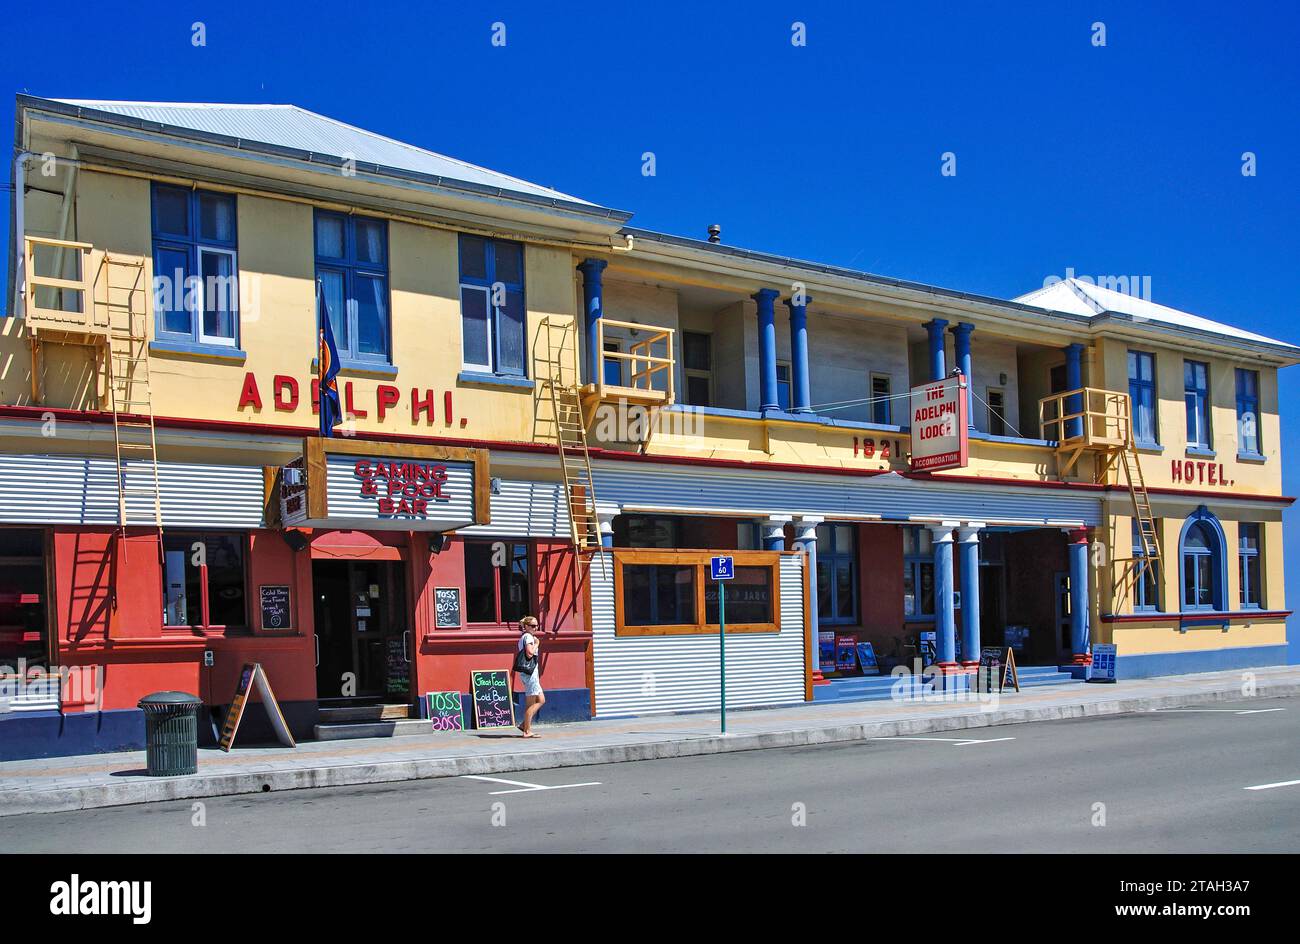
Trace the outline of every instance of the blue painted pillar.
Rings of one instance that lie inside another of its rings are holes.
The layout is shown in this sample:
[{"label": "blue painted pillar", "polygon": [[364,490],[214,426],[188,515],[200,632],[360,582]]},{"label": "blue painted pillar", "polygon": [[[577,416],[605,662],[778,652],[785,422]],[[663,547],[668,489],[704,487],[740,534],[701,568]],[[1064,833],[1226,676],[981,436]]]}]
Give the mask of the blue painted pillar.
[{"label": "blue painted pillar", "polygon": [[981,641],[979,584],[979,533],[984,524],[971,522],[958,530],[957,534],[960,551],[960,568],[962,627],[962,666],[967,667],[978,666]]},{"label": "blue painted pillar", "polygon": [[929,526],[933,536],[937,662],[941,670],[950,670],[956,666],[956,652],[954,593],[953,523]]},{"label": "blue painted pillar", "polygon": [[601,544],[603,548],[612,548],[614,544],[613,518],[618,514],[614,511],[597,510],[597,515]]},{"label": "blue painted pillar", "polygon": [[752,296],[757,305],[759,354],[760,411],[779,410],[776,355],[776,336],[774,303],[779,294],[775,289],[763,288]]},{"label": "blue painted pillar", "polygon": [[812,300],[811,296],[804,294],[797,294],[784,301],[790,312],[792,376],[791,381],[791,413],[810,413],[811,409],[807,322],[807,306]]},{"label": "blue painted pillar", "polygon": [[949,323],[944,319],[935,318],[923,325],[928,330],[929,342],[930,381],[941,380],[946,376],[945,361],[944,330]]},{"label": "blue painted pillar", "polygon": [[[1066,390],[1075,390],[1083,388],[1081,356],[1085,346],[1080,343],[1072,343],[1064,349],[1066,357]],[[1066,438],[1082,435],[1083,430],[1082,419],[1073,419],[1066,424]],[[1082,395],[1075,395],[1067,398],[1066,405],[1066,413],[1077,413],[1081,411],[1083,402]]]},{"label": "blue painted pillar", "polygon": [[818,654],[819,608],[817,569],[817,526],[824,521],[819,517],[801,517],[795,524],[794,550],[806,552],[806,564],[809,575],[809,612],[806,617],[806,622],[808,637],[806,645],[808,656],[808,672],[815,674],[820,671]]},{"label": "blue painted pillar", "polygon": [[971,335],[974,329],[974,325],[969,323],[959,323],[951,328],[954,339],[956,366],[960,369],[966,380],[966,404],[969,430],[974,430],[974,415],[971,397],[973,380],[971,348]]},{"label": "blue painted pillar", "polygon": [[604,260],[588,258],[576,267],[583,276],[583,288],[587,355],[586,359],[587,371],[586,383],[598,384],[603,374],[603,354],[599,338],[598,323],[603,314],[602,274],[608,263]]},{"label": "blue painted pillar", "polygon": [[1088,560],[1089,548],[1089,531],[1085,528],[1069,531],[1068,557],[1070,582],[1071,647],[1074,665],[1088,665],[1091,661],[1089,649],[1090,637],[1090,610]]},{"label": "blue painted pillar", "polygon": [[765,551],[786,551],[785,526],[790,522],[791,518],[772,517],[762,523],[762,546]]}]

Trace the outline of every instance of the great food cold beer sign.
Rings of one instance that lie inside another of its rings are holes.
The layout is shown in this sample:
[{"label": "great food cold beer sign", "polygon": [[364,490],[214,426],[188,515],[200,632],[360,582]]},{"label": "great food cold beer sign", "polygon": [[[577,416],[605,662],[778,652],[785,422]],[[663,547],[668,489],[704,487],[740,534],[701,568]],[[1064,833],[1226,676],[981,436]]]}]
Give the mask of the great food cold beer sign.
[{"label": "great food cold beer sign", "polygon": [[911,388],[911,469],[915,471],[934,471],[942,469],[965,467],[968,461],[968,416],[965,378],[958,375]]}]

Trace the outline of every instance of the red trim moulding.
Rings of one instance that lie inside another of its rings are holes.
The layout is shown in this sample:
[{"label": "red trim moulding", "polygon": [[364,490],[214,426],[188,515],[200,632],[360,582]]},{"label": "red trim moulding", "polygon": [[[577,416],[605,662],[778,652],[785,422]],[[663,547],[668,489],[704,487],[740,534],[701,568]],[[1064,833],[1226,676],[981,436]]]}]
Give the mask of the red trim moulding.
[{"label": "red trim moulding", "polygon": [[[864,478],[885,474],[890,470],[861,469],[695,457],[647,455],[608,450],[597,447],[590,451],[596,458],[639,463],[698,466],[825,474]],[[300,437],[318,434],[316,427],[282,426],[219,420],[202,420],[155,416],[155,425],[161,428],[214,431],[285,437]],[[1090,483],[1023,480],[1003,477],[988,477],[903,471],[899,474],[914,480],[1034,488],[1046,488],[1097,493],[1124,492],[1121,488]],[[517,452],[549,454],[555,450],[545,444],[391,433],[367,433],[355,436],[363,441],[462,446]],[[0,405],[0,416],[38,421],[47,413],[67,422],[111,423],[112,415],[104,412],[7,405]],[[1291,505],[1296,501],[1293,496],[1251,495],[1200,490],[1148,487],[1149,493],[1185,497],[1221,498]]]},{"label": "red trim moulding", "polygon": [[1132,614],[1102,614],[1100,618],[1102,622],[1111,623],[1150,622],[1170,622],[1201,619],[1210,620],[1224,620],[1235,621],[1267,619],[1286,619],[1292,615],[1292,611],[1287,610],[1267,611],[1238,611],[1224,612],[1202,611],[1177,612],[1173,613],[1159,612]]}]

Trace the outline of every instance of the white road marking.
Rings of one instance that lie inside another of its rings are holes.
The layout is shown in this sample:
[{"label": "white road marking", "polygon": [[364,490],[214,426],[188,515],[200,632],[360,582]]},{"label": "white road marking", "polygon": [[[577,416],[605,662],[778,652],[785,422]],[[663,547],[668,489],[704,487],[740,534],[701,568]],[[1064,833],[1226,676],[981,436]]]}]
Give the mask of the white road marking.
[{"label": "white road marking", "polygon": [[1292,780],[1288,781],[1260,785],[1250,786],[1243,788],[1247,790],[1256,791],[1292,786],[1300,785],[1300,780]]},{"label": "white road marking", "polygon": [[488,795],[500,795],[527,792],[544,791],[588,786],[601,785],[601,782],[589,782],[551,786],[506,779],[475,775],[465,775],[460,779],[472,779],[494,783],[509,785],[519,789],[493,791]]},{"label": "white road marking", "polygon": [[1255,709],[1223,709],[1201,708],[1175,709],[1153,709],[1161,713],[1227,713],[1237,715],[1247,715],[1283,711],[1287,709],[1278,707],[1279,708]]},{"label": "white road marking", "polygon": [[993,738],[987,739],[957,738],[915,737],[898,736],[900,737],[880,737],[870,738],[874,740],[901,741],[917,741],[947,743],[957,746],[966,746],[976,744],[992,743],[1015,740],[1014,737]]}]

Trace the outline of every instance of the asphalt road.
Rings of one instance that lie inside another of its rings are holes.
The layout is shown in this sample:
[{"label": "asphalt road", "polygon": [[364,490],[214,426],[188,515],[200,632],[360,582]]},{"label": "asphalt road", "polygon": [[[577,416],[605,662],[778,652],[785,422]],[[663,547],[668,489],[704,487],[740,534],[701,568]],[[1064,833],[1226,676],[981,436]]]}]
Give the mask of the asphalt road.
[{"label": "asphalt road", "polygon": [[[462,778],[212,799],[173,802],[66,813],[0,818],[0,847],[9,852],[589,852],[933,852],[1300,852],[1300,698],[1283,698],[1089,719],[1009,725],[963,733],[501,775],[497,780]],[[1297,782],[1255,791],[1247,787]]]}]

